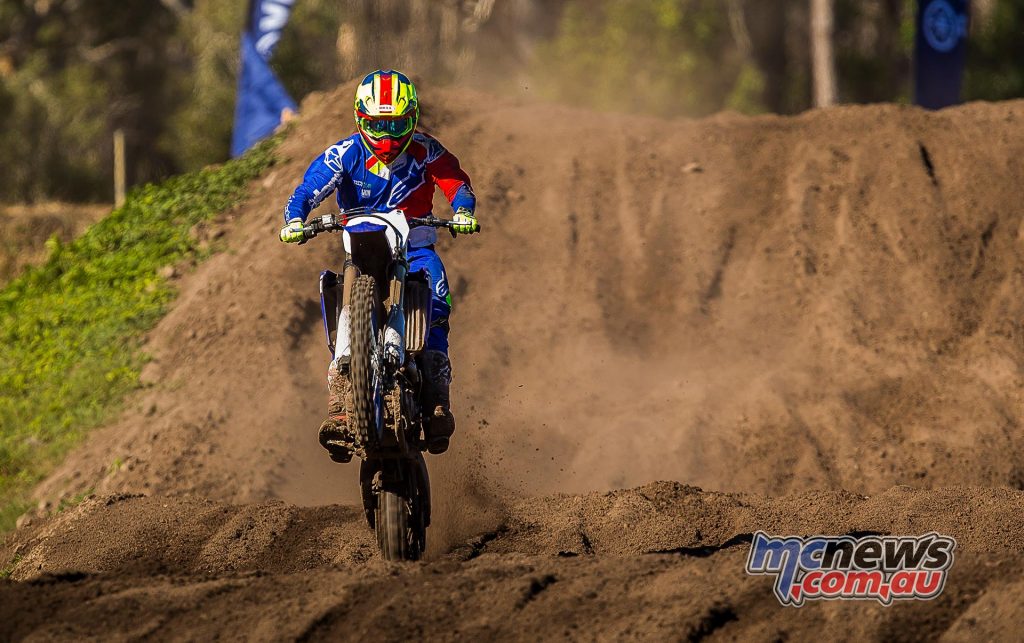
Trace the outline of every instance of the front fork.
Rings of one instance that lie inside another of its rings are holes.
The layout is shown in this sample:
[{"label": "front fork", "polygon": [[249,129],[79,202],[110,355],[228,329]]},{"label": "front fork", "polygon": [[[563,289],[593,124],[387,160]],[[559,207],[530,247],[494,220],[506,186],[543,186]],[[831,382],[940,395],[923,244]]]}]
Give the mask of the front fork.
[{"label": "front fork", "polygon": [[391,271],[389,287],[389,295],[385,303],[385,309],[387,313],[387,324],[385,328],[384,345],[385,357],[396,370],[405,363],[405,349],[404,345],[405,333],[405,317],[403,307],[404,287],[409,265],[403,259],[394,263]]},{"label": "front fork", "polygon": [[341,308],[337,326],[335,353],[335,361],[339,366],[343,364],[347,366],[351,358],[350,319],[352,289],[359,272],[350,259],[346,258],[343,273]]}]

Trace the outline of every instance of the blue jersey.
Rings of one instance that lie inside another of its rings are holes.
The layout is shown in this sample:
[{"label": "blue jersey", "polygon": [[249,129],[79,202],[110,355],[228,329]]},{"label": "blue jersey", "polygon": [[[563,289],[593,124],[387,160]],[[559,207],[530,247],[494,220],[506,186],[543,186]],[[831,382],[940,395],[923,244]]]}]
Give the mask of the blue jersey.
[{"label": "blue jersey", "polygon": [[[358,134],[354,134],[330,147],[310,165],[301,184],[296,188],[285,209],[284,216],[286,221],[296,218],[305,221],[310,211],[319,205],[333,192],[342,211],[363,206],[379,211],[402,210],[408,219],[431,214],[434,187],[440,187],[454,210],[464,208],[475,211],[476,200],[468,176],[461,168],[458,160],[433,137],[417,132],[404,153],[389,165],[382,164],[362,142]],[[437,237],[433,227],[416,228],[410,242],[413,246],[428,245]]]}]

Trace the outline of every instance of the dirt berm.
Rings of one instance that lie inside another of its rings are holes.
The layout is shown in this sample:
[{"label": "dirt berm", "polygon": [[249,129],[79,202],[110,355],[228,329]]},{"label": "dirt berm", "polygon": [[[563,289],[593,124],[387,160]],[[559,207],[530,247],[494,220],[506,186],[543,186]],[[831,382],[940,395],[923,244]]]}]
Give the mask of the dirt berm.
[{"label": "dirt berm", "polygon": [[[282,161],[252,186],[251,197],[201,234],[227,249],[180,279],[181,298],[152,335],[146,389],[115,424],[95,432],[39,490],[41,508],[89,490],[97,496],[50,519],[31,518],[0,551],[0,563],[14,558],[12,581],[0,583],[0,638],[65,636],[189,638],[491,638],[818,639],[1014,638],[1024,595],[1024,431],[1024,205],[1019,197],[1024,155],[1024,103],[974,104],[933,114],[898,106],[845,107],[788,118],[723,115],[699,121],[665,121],[494,99],[459,90],[424,92],[426,126],[460,156],[474,178],[484,233],[442,242],[455,301],[452,351],[459,432],[451,454],[429,459],[437,504],[428,562],[395,566],[380,562],[356,505],[356,467],[331,464],[314,437],[324,406],[327,357],[317,299],[317,272],[341,263],[337,238],[292,248],[276,241],[281,208],[308,161],[349,129],[351,87],[311,98],[281,150]],[[784,534],[945,532],[960,542],[944,595],[928,604],[827,603],[796,609],[778,606],[768,581],[742,572],[752,531]]]}]

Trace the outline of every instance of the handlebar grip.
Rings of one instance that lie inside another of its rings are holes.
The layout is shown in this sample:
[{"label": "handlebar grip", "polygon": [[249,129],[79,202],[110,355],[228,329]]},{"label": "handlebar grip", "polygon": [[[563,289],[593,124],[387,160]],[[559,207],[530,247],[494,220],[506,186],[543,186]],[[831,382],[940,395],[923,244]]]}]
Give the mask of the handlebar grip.
[{"label": "handlebar grip", "polygon": [[318,225],[319,221],[315,219],[308,221],[309,225],[302,228],[303,239],[298,244],[302,245],[314,238],[322,231],[320,226]]}]

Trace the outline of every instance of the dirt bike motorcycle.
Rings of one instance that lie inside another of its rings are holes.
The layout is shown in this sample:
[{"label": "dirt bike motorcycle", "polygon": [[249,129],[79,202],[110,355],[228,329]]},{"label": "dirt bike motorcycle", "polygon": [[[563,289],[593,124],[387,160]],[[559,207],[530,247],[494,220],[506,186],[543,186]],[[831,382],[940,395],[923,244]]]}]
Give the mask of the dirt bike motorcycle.
[{"label": "dirt bike motorcycle", "polygon": [[410,272],[407,254],[410,228],[424,226],[452,229],[452,222],[431,216],[407,220],[401,211],[377,212],[360,209],[310,219],[303,229],[303,244],[321,234],[341,231],[348,257],[343,276],[327,270],[320,274],[321,303],[328,346],[334,356],[339,324],[346,323],[342,313],[347,302],[350,356],[349,372],[353,401],[348,423],[355,440],[354,454],[360,458],[360,484],[366,519],[375,533],[382,556],[388,560],[417,560],[425,550],[431,511],[429,479],[424,457],[428,409],[421,405],[424,380],[418,358],[424,349],[431,324],[431,282],[425,271]]}]

